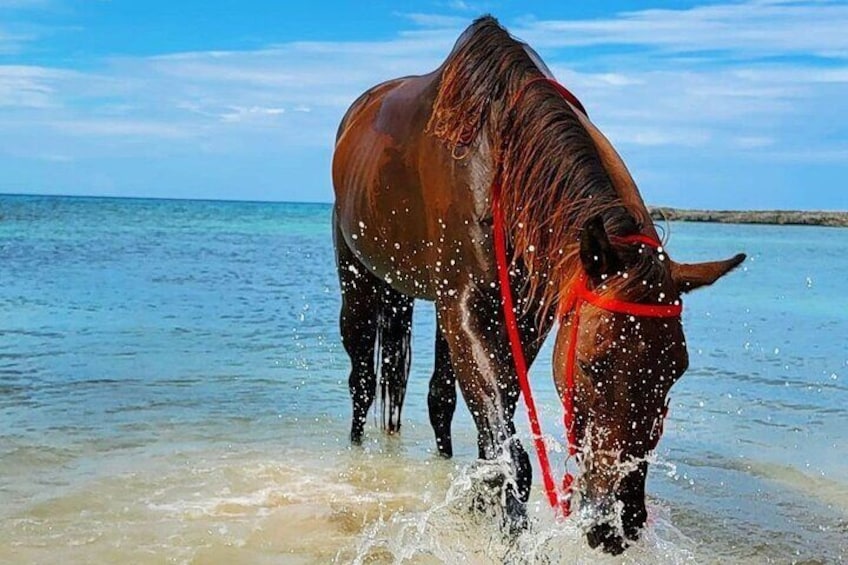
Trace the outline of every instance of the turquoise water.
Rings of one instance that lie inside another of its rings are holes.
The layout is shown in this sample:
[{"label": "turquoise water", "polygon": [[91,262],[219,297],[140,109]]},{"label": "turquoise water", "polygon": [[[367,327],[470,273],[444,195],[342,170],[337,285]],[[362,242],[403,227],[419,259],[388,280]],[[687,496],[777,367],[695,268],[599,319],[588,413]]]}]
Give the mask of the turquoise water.
[{"label": "turquoise water", "polygon": [[[327,205],[13,196],[0,196],[0,562],[53,562],[59,554],[69,562],[319,562],[367,559],[382,561],[496,560],[457,532],[454,513],[442,514],[476,453],[472,423],[463,407],[456,416],[456,458],[449,463],[435,459],[426,413],[426,385],[432,366],[433,310],[428,303],[416,305],[413,366],[401,438],[384,438],[370,425],[365,449],[350,449],[345,442],[350,410],[346,382],[348,363],[337,336],[338,296]],[[686,299],[684,318],[691,358],[690,370],[673,389],[670,416],[649,481],[653,529],[643,545],[620,559],[639,562],[834,562],[848,559],[848,261],[848,229],[674,223],[668,248],[677,261],[696,261],[749,253],[744,268]],[[531,371],[547,432],[557,438],[560,409],[552,388],[549,345]],[[580,562],[599,561],[576,534],[560,540],[541,509],[534,543]],[[427,539],[409,543],[410,523]],[[518,414],[519,429],[526,435],[526,421]]]}]

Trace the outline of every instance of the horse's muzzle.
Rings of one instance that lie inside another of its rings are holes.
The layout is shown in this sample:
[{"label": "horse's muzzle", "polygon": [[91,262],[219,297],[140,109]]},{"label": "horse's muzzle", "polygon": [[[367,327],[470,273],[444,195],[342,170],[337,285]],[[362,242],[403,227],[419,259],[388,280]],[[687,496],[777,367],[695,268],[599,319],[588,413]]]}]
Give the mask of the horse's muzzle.
[{"label": "horse's muzzle", "polygon": [[586,538],[589,545],[593,549],[599,547],[605,552],[614,555],[619,555],[626,549],[626,543],[624,539],[616,530],[616,528],[605,522],[591,527],[586,534]]},{"label": "horse's muzzle", "polygon": [[627,548],[630,542],[638,539],[640,531],[645,523],[647,514],[643,501],[618,501],[611,498],[598,502],[586,502],[581,512],[591,524],[586,532],[587,543],[594,549],[600,547],[604,552],[614,555],[619,555]]}]

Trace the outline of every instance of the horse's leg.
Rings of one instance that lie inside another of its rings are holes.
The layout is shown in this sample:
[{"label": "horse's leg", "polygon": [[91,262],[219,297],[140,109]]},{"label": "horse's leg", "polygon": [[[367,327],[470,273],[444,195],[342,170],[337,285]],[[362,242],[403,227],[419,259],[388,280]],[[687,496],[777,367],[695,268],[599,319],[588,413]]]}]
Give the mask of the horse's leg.
[{"label": "horse's leg", "polygon": [[478,432],[478,452],[481,459],[489,460],[506,456],[512,468],[514,487],[504,475],[494,481],[495,498],[505,495],[509,527],[513,532],[526,526],[526,505],[532,480],[532,471],[528,455],[515,435],[513,419],[519,389],[502,323],[493,323],[500,319],[499,297],[476,287],[467,287],[457,293],[455,300],[443,300],[437,305],[444,335],[450,350],[451,361],[460,389],[472,415]]},{"label": "horse's leg", "polygon": [[456,380],[450,358],[450,350],[438,323],[436,329],[435,354],[435,365],[433,374],[430,381],[428,397],[428,404],[430,421],[435,434],[436,444],[440,456],[448,458],[452,457],[451,423],[455,410],[457,397]]},{"label": "horse's leg", "polygon": [[413,299],[389,287],[381,281],[379,325],[378,341],[381,347],[380,375],[384,425],[389,434],[399,432],[401,425],[401,413],[405,395],[410,367],[411,350],[410,345],[413,305]]},{"label": "horse's leg", "polygon": [[337,265],[342,297],[342,303],[340,315],[340,329],[343,345],[351,361],[351,369],[348,381],[353,408],[350,438],[352,443],[359,444],[361,442],[368,411],[374,400],[376,393],[376,374],[374,365],[380,302],[378,280],[359,262],[336,229],[334,241],[336,249]]},{"label": "horse's leg", "polygon": [[[497,497],[505,493],[506,509],[510,528],[514,531],[526,525],[526,502],[529,497],[532,480],[532,470],[528,454],[515,436],[514,415],[520,392],[510,345],[504,326],[499,292],[472,286],[455,293],[453,300],[444,298],[437,303],[441,333],[450,355],[451,367],[477,427],[478,435],[478,451],[480,459],[492,459],[507,455],[515,479],[514,487],[506,482],[506,476],[494,482]],[[550,320],[537,324],[541,317],[533,310],[520,316],[518,321],[525,359],[529,368],[535,359],[551,326]]]},{"label": "horse's leg", "polygon": [[368,271],[346,244],[336,224],[334,241],[336,250],[337,266],[342,295],[340,327],[343,344],[351,360],[351,370],[348,382],[353,406],[353,413],[350,438],[353,443],[360,443],[368,411],[376,397],[377,381],[375,366],[375,350],[380,347],[380,386],[383,405],[383,425],[390,434],[399,431],[401,411],[404,400],[410,366],[410,342],[413,305],[413,299],[397,291]]}]

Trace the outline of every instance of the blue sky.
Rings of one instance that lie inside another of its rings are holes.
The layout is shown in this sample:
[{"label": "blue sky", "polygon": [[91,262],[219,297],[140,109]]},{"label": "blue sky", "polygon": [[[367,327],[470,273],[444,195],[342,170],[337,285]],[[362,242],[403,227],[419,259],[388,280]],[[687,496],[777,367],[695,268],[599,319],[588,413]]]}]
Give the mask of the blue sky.
[{"label": "blue sky", "polygon": [[0,192],[311,201],[331,201],[329,169],[334,131],[348,104],[367,86],[395,76],[428,72],[442,61],[459,32],[478,15],[491,11],[516,36],[534,46],[559,78],[582,99],[591,116],[622,154],[648,202],[682,207],[848,209],[848,3],[823,0],[747,0],[731,2],[643,2],[574,2],[441,0],[410,2],[303,2],[209,1],[0,0]]}]

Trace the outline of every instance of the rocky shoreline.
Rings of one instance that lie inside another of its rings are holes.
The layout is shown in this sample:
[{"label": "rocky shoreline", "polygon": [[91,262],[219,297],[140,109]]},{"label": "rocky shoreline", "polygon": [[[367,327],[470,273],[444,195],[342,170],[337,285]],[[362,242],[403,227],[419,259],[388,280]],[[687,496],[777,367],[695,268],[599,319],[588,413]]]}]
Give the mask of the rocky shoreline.
[{"label": "rocky shoreline", "polygon": [[848,212],[824,211],[783,211],[779,210],[769,211],[725,211],[680,209],[667,207],[649,207],[653,219],[659,221],[665,220],[674,221],[754,224],[797,225],[808,225],[834,227],[848,227]]}]

